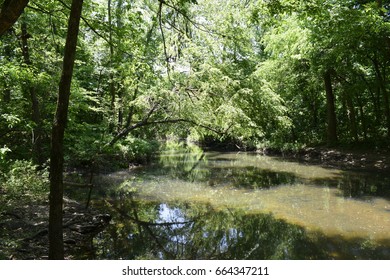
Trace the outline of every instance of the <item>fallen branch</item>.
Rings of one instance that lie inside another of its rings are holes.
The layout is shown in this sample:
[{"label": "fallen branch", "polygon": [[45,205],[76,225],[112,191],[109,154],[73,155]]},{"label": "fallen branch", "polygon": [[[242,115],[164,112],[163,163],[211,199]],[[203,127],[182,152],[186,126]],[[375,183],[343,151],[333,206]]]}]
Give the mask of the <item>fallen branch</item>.
[{"label": "fallen branch", "polygon": [[94,186],[93,184],[79,183],[72,182],[66,181],[64,181],[63,184],[67,186],[74,187],[89,188],[93,188]]}]

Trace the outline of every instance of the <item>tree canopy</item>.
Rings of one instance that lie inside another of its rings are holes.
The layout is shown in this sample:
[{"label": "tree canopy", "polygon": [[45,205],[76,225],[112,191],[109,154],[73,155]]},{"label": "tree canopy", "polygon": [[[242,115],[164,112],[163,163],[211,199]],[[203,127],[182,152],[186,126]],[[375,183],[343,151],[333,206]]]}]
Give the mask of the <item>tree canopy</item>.
[{"label": "tree canopy", "polygon": [[[389,141],[390,117],[388,85],[389,42],[388,1],[315,0],[307,1],[141,1],[109,0],[86,2],[82,19],[70,103],[65,157],[86,158],[118,146],[127,139],[160,140],[169,137],[188,138],[195,141],[229,141],[242,148],[265,145],[286,146],[293,144],[349,143],[365,141]],[[31,1],[15,25],[1,37],[0,85],[1,121],[0,131],[1,147],[12,158],[30,157],[40,164],[48,158],[49,128],[54,113],[55,87],[60,75],[66,30],[69,1],[36,1]],[[2,1],[2,15],[11,4],[21,7],[14,12],[21,11],[23,1]]]}]

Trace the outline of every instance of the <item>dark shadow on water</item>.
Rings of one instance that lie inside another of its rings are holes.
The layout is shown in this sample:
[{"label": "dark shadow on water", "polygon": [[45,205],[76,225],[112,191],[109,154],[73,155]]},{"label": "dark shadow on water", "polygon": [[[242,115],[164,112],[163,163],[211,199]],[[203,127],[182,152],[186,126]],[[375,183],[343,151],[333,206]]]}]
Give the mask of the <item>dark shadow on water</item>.
[{"label": "dark shadow on water", "polygon": [[377,197],[384,198],[390,200],[390,177],[377,174],[371,174],[351,172],[343,172],[339,178],[325,179],[317,179],[309,182],[318,185],[322,185],[339,189],[343,197],[348,198],[361,199],[366,201],[369,196],[370,198]]},{"label": "dark shadow on water", "polygon": [[251,166],[244,167],[212,167],[209,181],[209,185],[221,185],[226,184],[227,180],[231,186],[237,189],[268,189],[276,186],[288,184],[292,184],[296,182],[298,178],[292,173],[288,172],[276,172],[271,170],[263,169]]},{"label": "dark shadow on water", "polygon": [[[318,185],[322,185],[329,187],[337,188],[342,191],[342,196],[348,198],[352,198],[366,200],[368,196],[373,196],[383,198],[390,200],[390,174],[382,171],[373,171],[369,172],[360,170],[345,170],[340,173],[340,175],[333,178],[319,178],[311,180],[303,180],[304,183]],[[272,158],[280,162],[290,162],[298,164],[302,164],[302,166],[308,165],[308,163],[294,159],[282,157],[275,157]],[[327,167],[327,169],[331,170],[333,168]],[[313,165],[321,166],[318,163]]]}]

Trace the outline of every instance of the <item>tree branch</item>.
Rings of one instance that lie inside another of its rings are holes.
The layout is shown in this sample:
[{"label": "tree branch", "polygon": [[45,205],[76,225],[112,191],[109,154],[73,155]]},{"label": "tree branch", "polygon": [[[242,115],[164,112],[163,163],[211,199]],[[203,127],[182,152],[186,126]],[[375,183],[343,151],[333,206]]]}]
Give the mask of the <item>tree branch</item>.
[{"label": "tree branch", "polygon": [[180,118],[178,119],[168,119],[157,121],[152,121],[150,122],[146,119],[143,120],[131,126],[126,128],[116,135],[107,145],[110,146],[114,145],[117,141],[124,137],[125,137],[132,131],[141,127],[149,126],[150,125],[167,124],[171,124],[183,122],[184,123],[188,123],[193,125],[198,126],[211,131],[219,135],[223,135],[226,134],[226,133],[205,125],[199,124],[194,121],[186,119]]},{"label": "tree branch", "polygon": [[169,57],[167,51],[166,41],[163,29],[162,18],[162,6],[163,2],[161,1],[160,1],[158,13],[159,25],[161,33],[163,44],[164,53],[165,57],[167,72],[168,78],[171,82],[170,76],[170,72]]},{"label": "tree branch", "polygon": [[223,34],[214,30],[211,30],[207,28],[202,24],[199,23],[192,19],[182,10],[168,3],[164,0],[159,0],[160,4],[163,4],[179,13],[180,14],[189,22],[196,28],[201,31],[212,35],[216,35],[225,38],[232,39],[231,37],[225,34]]},{"label": "tree branch", "polygon": [[5,0],[1,8],[0,15],[0,36],[4,34],[8,29],[10,29],[20,16],[27,5],[29,1],[30,0]]}]

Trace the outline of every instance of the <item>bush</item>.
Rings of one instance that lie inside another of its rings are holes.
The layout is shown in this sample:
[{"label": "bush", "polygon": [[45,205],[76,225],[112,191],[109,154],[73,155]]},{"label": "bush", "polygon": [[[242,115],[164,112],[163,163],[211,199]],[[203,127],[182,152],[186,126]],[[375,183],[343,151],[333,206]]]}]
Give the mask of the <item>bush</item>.
[{"label": "bush", "polygon": [[139,138],[135,138],[130,136],[123,141],[115,146],[120,152],[122,156],[126,162],[131,162],[135,163],[144,164],[150,161],[157,152],[159,148],[159,145],[157,141],[152,141],[144,140]]},{"label": "bush", "polygon": [[2,174],[2,178],[0,180],[1,186],[1,190],[6,195],[2,196],[5,203],[10,203],[13,201],[18,201],[18,203],[23,203],[42,200],[46,199],[49,191],[48,170],[42,170],[38,171],[36,166],[29,161],[21,161],[17,160],[11,164],[6,172]]},{"label": "bush", "polygon": [[5,147],[0,148],[0,176],[2,175],[2,171],[6,170],[7,163],[6,158],[6,154],[11,151],[7,146],[3,146]]}]

